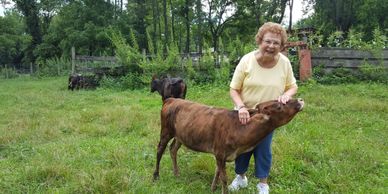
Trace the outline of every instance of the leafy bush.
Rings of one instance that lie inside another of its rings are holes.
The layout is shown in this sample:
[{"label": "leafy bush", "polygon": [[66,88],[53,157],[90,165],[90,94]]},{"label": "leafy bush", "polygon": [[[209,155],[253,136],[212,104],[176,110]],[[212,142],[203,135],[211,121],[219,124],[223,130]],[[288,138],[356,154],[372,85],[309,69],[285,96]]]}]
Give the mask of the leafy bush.
[{"label": "leafy bush", "polygon": [[68,75],[71,71],[71,60],[67,58],[63,57],[59,57],[61,58],[55,57],[57,58],[48,59],[44,62],[39,65],[39,68],[37,74],[38,76],[43,77],[59,76]]},{"label": "leafy bush", "polygon": [[141,69],[139,65],[144,59],[142,55],[137,48],[138,48],[136,40],[134,34],[133,36],[133,31],[131,31],[132,36],[131,37],[131,41],[133,46],[127,44],[125,39],[120,32],[114,31],[112,28],[109,32],[109,36],[113,44],[116,48],[116,56],[120,64],[128,66],[130,72],[132,72],[141,73]]},{"label": "leafy bush", "polygon": [[131,90],[143,88],[147,85],[141,80],[141,77],[143,77],[136,73],[128,73],[127,75],[120,77],[114,77],[104,76],[99,83],[100,83],[100,87],[104,88],[115,89],[123,89],[121,90],[129,89]]},{"label": "leafy bush", "polygon": [[14,78],[18,77],[18,73],[12,68],[1,68],[0,66],[0,77],[3,78],[7,79]]},{"label": "leafy bush", "polygon": [[386,68],[382,65],[372,65],[367,63],[363,63],[365,64],[362,64],[359,70],[361,71],[360,79],[364,81],[373,82],[388,83],[388,69]]},{"label": "leafy bush", "polygon": [[324,66],[322,65],[313,68],[313,79],[317,82],[323,84],[339,84],[348,83],[367,82],[388,83],[388,69],[381,65],[372,65],[367,63],[363,63],[358,70],[351,70],[343,67],[337,68],[329,72],[326,72]]}]

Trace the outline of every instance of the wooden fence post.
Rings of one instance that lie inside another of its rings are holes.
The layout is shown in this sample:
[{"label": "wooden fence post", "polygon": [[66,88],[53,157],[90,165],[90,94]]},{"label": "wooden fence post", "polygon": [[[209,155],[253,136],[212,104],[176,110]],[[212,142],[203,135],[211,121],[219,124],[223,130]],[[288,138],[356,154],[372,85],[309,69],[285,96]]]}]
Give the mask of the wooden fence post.
[{"label": "wooden fence post", "polygon": [[[36,66],[35,75],[37,72],[38,74],[40,70],[39,63],[34,66]],[[32,63],[31,61],[31,65],[32,67]]]},{"label": "wooden fence post", "polygon": [[6,79],[8,79],[8,68],[6,63],[5,65],[5,69]]},{"label": "wooden fence post", "polygon": [[32,76],[33,72],[33,67],[31,62],[30,64],[30,76]]},{"label": "wooden fence post", "polygon": [[59,77],[60,73],[60,65],[61,64],[57,63],[57,74]]},{"label": "wooden fence post", "polygon": [[71,61],[72,65],[71,74],[74,74],[75,70],[75,48],[74,45],[71,49],[72,63]]}]

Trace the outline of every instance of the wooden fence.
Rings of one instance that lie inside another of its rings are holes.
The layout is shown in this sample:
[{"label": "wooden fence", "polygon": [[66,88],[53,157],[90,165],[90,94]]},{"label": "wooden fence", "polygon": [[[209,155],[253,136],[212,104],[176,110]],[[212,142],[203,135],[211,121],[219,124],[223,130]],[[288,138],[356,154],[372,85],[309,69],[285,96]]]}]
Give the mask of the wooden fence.
[{"label": "wooden fence", "polygon": [[319,48],[312,51],[311,59],[313,68],[322,65],[326,72],[329,72],[337,68],[345,68],[353,70],[357,70],[361,65],[367,63],[371,65],[382,65],[388,69],[388,49],[382,50],[382,52],[377,54],[372,54],[371,52],[351,49],[341,48]]},{"label": "wooden fence", "polygon": [[76,55],[75,49],[76,48],[72,47],[71,52],[72,59],[71,61],[72,65],[71,72],[72,74],[76,73],[85,72],[95,73],[96,70],[97,72],[99,68],[83,66],[82,64],[84,63],[91,62],[89,63],[100,62],[109,64],[108,66],[99,67],[102,68],[108,68],[113,66],[111,64],[115,64],[116,62],[116,57],[112,56],[90,56]]}]

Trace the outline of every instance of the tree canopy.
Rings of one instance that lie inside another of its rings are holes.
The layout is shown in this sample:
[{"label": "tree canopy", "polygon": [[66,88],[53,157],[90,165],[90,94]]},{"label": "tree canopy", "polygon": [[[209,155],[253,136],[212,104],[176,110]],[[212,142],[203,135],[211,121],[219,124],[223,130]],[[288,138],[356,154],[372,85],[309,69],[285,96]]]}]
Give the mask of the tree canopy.
[{"label": "tree canopy", "polygon": [[[223,49],[232,54],[234,47],[226,45],[238,39],[243,44],[252,44],[258,27],[265,22],[270,21],[282,23],[287,7],[292,9],[293,0],[165,0],[161,1],[155,0],[46,0],[13,0],[14,8],[6,12],[4,16],[0,16],[0,38],[1,64],[29,62],[42,63],[51,58],[69,56],[72,45],[77,48],[77,53],[85,55],[115,55],[115,46],[111,43],[108,31],[113,30],[121,33],[130,45],[136,46],[140,52],[144,50],[148,53],[158,52],[161,47],[166,56],[169,47],[176,46],[180,53],[199,52],[210,47],[216,51]],[[362,38],[369,40],[373,38],[373,29],[379,29],[387,35],[388,20],[385,12],[388,8],[388,0],[338,0],[303,0],[314,10],[314,14],[298,23],[297,27],[311,26],[315,28],[327,38],[335,31],[343,31],[345,35],[351,30],[364,33]],[[3,5],[12,1],[2,0]]]}]

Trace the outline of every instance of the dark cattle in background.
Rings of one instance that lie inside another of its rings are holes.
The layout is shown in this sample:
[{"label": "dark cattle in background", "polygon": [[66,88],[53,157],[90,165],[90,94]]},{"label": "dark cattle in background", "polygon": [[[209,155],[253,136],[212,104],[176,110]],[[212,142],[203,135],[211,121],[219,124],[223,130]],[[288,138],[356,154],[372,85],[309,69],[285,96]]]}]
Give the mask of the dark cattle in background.
[{"label": "dark cattle in background", "polygon": [[73,74],[69,76],[68,81],[68,89],[71,90],[78,89],[82,88],[82,82],[83,82],[82,80],[83,78],[81,74]]},{"label": "dark cattle in background", "polygon": [[178,78],[168,78],[158,79],[154,76],[152,77],[151,86],[151,92],[159,91],[158,92],[162,97],[163,102],[166,99],[171,97],[176,98],[180,98],[185,99],[187,90],[187,86],[183,80],[184,79]]},{"label": "dark cattle in background", "polygon": [[68,83],[68,88],[69,90],[80,89],[93,89],[100,85],[99,84],[97,79],[95,75],[85,75],[77,74],[73,74],[69,76]]},{"label": "dark cattle in background", "polygon": [[185,100],[173,98],[170,98],[164,101],[161,113],[161,130],[160,139],[157,150],[157,158],[155,171],[153,176],[155,181],[159,176],[159,167],[162,156],[169,141],[174,138],[170,146],[170,153],[173,164],[173,170],[175,175],[179,175],[179,170],[177,164],[177,152],[182,144],[191,149],[196,151],[210,153],[214,154],[217,166],[215,175],[211,187],[213,192],[220,178],[222,182],[222,194],[228,193],[227,187],[226,162],[233,161],[238,155],[252,150],[260,141],[277,128],[288,123],[298,112],[302,110],[304,103],[302,99],[293,99],[285,104],[275,101],[269,101],[257,105],[255,109],[249,110],[251,117],[250,121],[245,125],[241,124],[238,118],[238,111],[212,107]]}]

